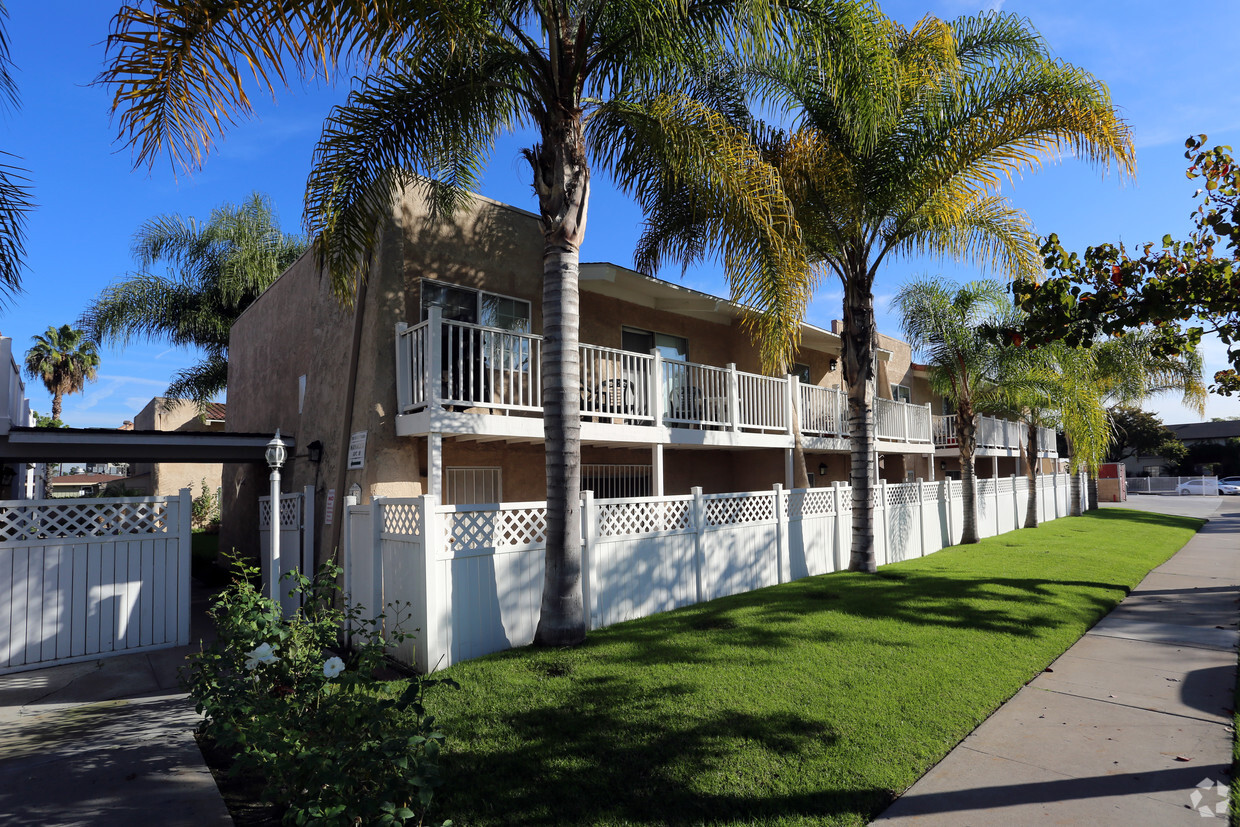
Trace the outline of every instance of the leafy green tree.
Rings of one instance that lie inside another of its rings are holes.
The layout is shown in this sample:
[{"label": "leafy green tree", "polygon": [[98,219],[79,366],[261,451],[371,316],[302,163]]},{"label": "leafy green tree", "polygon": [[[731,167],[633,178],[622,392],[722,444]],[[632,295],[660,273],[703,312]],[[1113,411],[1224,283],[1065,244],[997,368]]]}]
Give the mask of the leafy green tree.
[{"label": "leafy green tree", "polygon": [[[844,289],[842,362],[848,394],[852,458],[851,483],[855,502],[868,504],[874,479],[875,422],[870,397],[876,341],[873,282],[890,258],[919,254],[949,256],[1032,278],[1042,271],[1030,219],[999,194],[1000,183],[1066,150],[1104,168],[1114,161],[1122,172],[1132,172],[1135,159],[1130,127],[1115,114],[1106,87],[1089,73],[1052,58],[1041,37],[1016,15],[987,14],[948,23],[929,16],[909,30],[889,21],[884,58],[874,62],[870,83],[839,83],[836,71],[824,71],[815,53],[801,52],[758,73],[765,90],[797,114],[791,132],[768,127],[757,131],[768,163],[777,169],[783,192],[795,208],[785,238],[807,251],[801,257],[768,243],[770,233],[754,235],[753,247],[768,257],[766,266],[728,270],[734,293],[758,309],[769,329],[769,346],[786,355],[796,347],[796,324],[822,273],[838,278]],[[714,203],[704,199],[666,199],[667,207],[650,218],[649,258],[697,256],[713,220]],[[852,570],[875,569],[873,513],[868,507],[853,508]],[[815,265],[798,269],[801,259]]]},{"label": "leafy green tree", "polygon": [[48,415],[41,414],[37,411],[33,411],[36,422],[36,427],[45,428],[62,428],[66,427],[63,422]]},{"label": "leafy green tree", "polygon": [[[269,199],[256,191],[243,204],[225,204],[214,209],[205,223],[175,214],[160,215],[146,221],[134,234],[133,253],[140,270],[105,288],[77,321],[97,342],[124,346],[136,339],[167,342],[172,345],[199,348],[205,355],[198,363],[178,372],[165,394],[172,399],[191,399],[203,407],[226,389],[227,357],[230,327],[247,307],[305,252],[309,244],[302,237],[283,233]],[[151,272],[159,263],[167,266],[167,274]]]},{"label": "leafy green tree", "polygon": [[96,346],[82,330],[75,329],[66,324],[59,328],[49,327],[45,333],[33,336],[34,345],[26,352],[24,365],[27,375],[42,382],[52,398],[51,420],[60,422],[63,395],[81,392],[87,381],[95,381],[100,361]]},{"label": "leafy green tree", "polygon": [[1231,368],[1215,373],[1213,390],[1228,396],[1240,389],[1240,298],[1236,279],[1240,262],[1240,168],[1227,145],[1204,149],[1207,136],[1197,135],[1186,140],[1189,179],[1203,179],[1193,198],[1201,198],[1193,214],[1194,228],[1183,241],[1166,234],[1160,244],[1146,243],[1135,256],[1123,245],[1105,244],[1087,248],[1082,256],[1065,250],[1054,233],[1041,246],[1048,277],[1027,276],[1014,283],[1016,299],[1029,316],[1019,335],[1031,346],[1060,338],[1077,345],[1144,327],[1156,342],[1158,352],[1171,358],[1198,344],[1204,331],[1216,333],[1228,349]]},{"label": "leafy green tree", "polygon": [[1110,411],[1114,432],[1114,437],[1107,458],[1107,462],[1121,462],[1126,459],[1142,456],[1156,456],[1176,462],[1182,458],[1183,445],[1173,431],[1165,426],[1159,417],[1142,409],[1125,406],[1117,406]]},{"label": "leafy green tree", "polygon": [[[728,63],[729,53],[756,54],[784,45],[809,24],[848,29],[863,17],[853,4],[814,0],[757,0],[750,2],[635,0],[580,2],[533,0],[504,4],[430,0],[253,0],[150,0],[120,9],[108,40],[110,63],[99,79],[113,89],[122,138],[136,149],[137,164],[150,164],[163,149],[184,165],[195,166],[225,127],[250,110],[245,77],[274,94],[277,80],[316,78],[351,63],[369,71],[326,123],[307,184],[306,226],[338,296],[350,302],[397,188],[417,188],[427,193],[439,214],[449,213],[477,185],[497,135],[528,126],[539,136],[523,153],[530,166],[544,241],[543,335],[542,364],[548,517],[545,585],[536,643],[569,645],[584,639],[579,522],[580,457],[577,272],[589,201],[592,161],[630,190],[648,180],[637,147],[659,142],[688,171],[743,157],[743,143],[721,125],[717,107],[741,105],[740,91],[713,70]],[[815,51],[815,43],[803,38],[797,48]],[[741,192],[761,200],[760,188]]]}]

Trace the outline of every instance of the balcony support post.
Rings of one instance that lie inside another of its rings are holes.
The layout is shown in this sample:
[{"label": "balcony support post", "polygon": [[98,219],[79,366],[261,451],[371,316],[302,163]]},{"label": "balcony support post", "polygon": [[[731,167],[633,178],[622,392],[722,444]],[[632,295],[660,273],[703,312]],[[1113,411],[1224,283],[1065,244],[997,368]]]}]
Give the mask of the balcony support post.
[{"label": "balcony support post", "polygon": [[[655,347],[651,352],[652,357],[650,401],[650,412],[653,417],[653,425],[660,427],[663,423],[664,408],[666,402],[663,360],[662,353]],[[662,492],[662,483],[661,478],[658,484],[660,496]]]},{"label": "balcony support post", "polygon": [[[426,393],[427,410],[438,410],[442,408],[441,396],[443,384],[443,344],[442,307],[432,304],[428,309],[427,346],[429,350],[427,362],[429,366]],[[439,494],[437,490],[431,493]]]},{"label": "balcony support post", "polygon": [[740,414],[739,383],[735,363],[727,363],[728,408],[730,429],[734,432],[740,432]]},{"label": "balcony support post", "polygon": [[442,451],[442,433],[429,433],[427,440],[427,486],[428,490],[424,493],[431,494],[442,502],[442,480],[443,474]]},{"label": "balcony support post", "polygon": [[652,481],[652,495],[660,497],[664,495],[664,447],[661,442],[657,442],[652,445],[652,467],[651,471]]},{"label": "balcony support post", "polygon": [[[786,412],[785,431],[790,434],[794,434],[794,421],[798,427],[803,427],[803,421],[800,400],[800,381],[798,376],[787,374],[785,378],[785,402]],[[788,488],[791,489],[791,483]]]}]

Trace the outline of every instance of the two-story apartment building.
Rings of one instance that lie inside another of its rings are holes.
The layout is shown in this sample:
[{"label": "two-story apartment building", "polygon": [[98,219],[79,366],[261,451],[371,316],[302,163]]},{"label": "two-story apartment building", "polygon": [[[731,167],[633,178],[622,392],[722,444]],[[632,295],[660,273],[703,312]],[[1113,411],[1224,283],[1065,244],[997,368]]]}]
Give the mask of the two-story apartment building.
[{"label": "two-story apartment building", "polygon": [[[362,499],[435,493],[448,503],[539,500],[545,492],[540,356],[542,235],[532,213],[478,197],[450,222],[431,222],[421,196],[410,192],[397,199],[353,308],[341,309],[311,252],[290,269],[234,324],[230,342],[229,431],[281,431],[297,436],[298,454],[285,476],[285,489],[315,486],[319,525],[337,526],[343,497],[353,489]],[[581,265],[581,428],[583,485],[601,497],[683,493],[698,485],[707,493],[752,490],[792,481],[794,421],[798,423],[813,485],[847,479],[850,451],[838,331],[805,324],[794,373],[776,377],[761,374],[756,348],[743,324],[746,310],[733,302],[607,263]],[[940,477],[955,464],[948,428],[934,418],[942,410],[906,343],[880,334],[874,394],[880,475],[891,482]],[[224,544],[251,547],[257,497],[266,490],[266,469],[236,468],[226,472]],[[989,472],[1015,473],[1020,443],[1014,436],[991,466]],[[319,553],[338,542],[329,527]]]}]

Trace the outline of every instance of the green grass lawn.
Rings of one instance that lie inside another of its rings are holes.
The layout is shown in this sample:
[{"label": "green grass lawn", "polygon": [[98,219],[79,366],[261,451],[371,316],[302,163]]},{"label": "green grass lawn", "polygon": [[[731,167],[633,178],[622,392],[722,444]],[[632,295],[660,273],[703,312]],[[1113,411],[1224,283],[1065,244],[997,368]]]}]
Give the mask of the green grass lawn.
[{"label": "green grass lawn", "polygon": [[876,577],[844,573],[815,577],[595,631],[583,646],[569,650],[514,650],[446,669],[463,690],[437,689],[428,703],[449,736],[446,780],[432,815],[461,825],[564,824],[865,824],[1115,605],[1146,573],[1176,552],[1202,524],[1200,520],[1108,509],[883,568]]}]

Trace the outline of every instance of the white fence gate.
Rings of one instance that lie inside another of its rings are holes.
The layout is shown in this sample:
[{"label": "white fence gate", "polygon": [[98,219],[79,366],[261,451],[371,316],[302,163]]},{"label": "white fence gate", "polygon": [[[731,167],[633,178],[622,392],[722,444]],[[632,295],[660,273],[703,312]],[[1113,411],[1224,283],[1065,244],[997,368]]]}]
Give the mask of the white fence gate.
[{"label": "white fence gate", "polygon": [[[837,483],[831,488],[785,491],[780,485],[770,491],[596,500],[586,491],[582,503],[583,591],[589,629],[708,600],[846,568],[851,550],[852,488]],[[423,671],[532,642],[540,610],[545,550],[546,506],[541,502],[464,506],[440,505],[432,496],[409,499],[377,499],[366,505],[346,503],[343,559],[347,600],[373,614],[402,615],[402,631],[417,633],[394,653]],[[928,554],[958,542],[964,526],[961,481],[880,485],[873,490],[877,564],[881,565]],[[978,535],[991,536],[1023,526],[1029,491],[1027,478],[978,481]],[[1040,520],[1051,520],[1070,513],[1070,476],[1058,475],[1037,478]]]},{"label": "white fence gate", "polygon": [[[282,577],[296,569],[311,576],[315,573],[314,556],[314,520],[305,515],[314,515],[314,486],[307,486],[302,493],[281,494],[279,519],[280,533],[281,581],[279,585],[282,608],[286,615],[293,613],[300,605],[300,598],[289,594],[291,585]],[[269,560],[271,552],[271,517],[270,496],[259,497],[259,516],[260,550],[263,561]],[[262,568],[265,585],[269,569],[265,563]]]},{"label": "white fence gate", "polygon": [[191,496],[187,488],[175,497],[0,501],[0,674],[142,650],[189,644],[189,598]]}]

